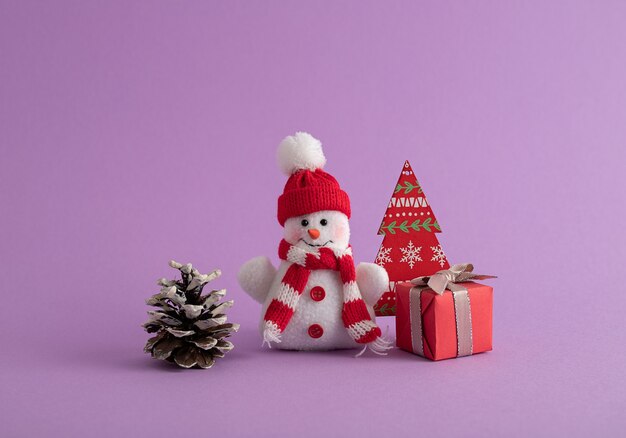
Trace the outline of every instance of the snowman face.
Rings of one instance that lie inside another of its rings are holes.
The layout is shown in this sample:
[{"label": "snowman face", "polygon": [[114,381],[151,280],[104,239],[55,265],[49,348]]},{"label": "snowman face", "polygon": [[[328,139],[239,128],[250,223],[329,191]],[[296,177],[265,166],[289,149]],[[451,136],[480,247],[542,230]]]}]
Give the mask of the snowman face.
[{"label": "snowman face", "polygon": [[327,247],[333,249],[343,250],[347,248],[349,244],[350,231],[348,218],[345,214],[337,211],[320,211],[311,214],[290,218],[285,222],[284,229],[284,237],[286,241],[293,245],[309,251],[322,247]]}]

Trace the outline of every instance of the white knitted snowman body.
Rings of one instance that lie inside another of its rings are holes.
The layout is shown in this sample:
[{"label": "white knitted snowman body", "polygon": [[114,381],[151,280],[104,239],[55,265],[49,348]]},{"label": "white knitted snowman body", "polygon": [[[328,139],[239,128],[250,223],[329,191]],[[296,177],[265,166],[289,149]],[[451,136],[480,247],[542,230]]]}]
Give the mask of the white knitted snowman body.
[{"label": "white knitted snowman body", "polygon": [[[299,301],[298,307],[281,337],[281,342],[275,346],[282,349],[306,350],[355,348],[359,345],[349,336],[343,324],[341,316],[342,303],[341,292],[342,284],[338,273],[333,271],[316,271],[311,273],[308,283]],[[262,309],[259,330],[263,334],[264,324],[263,316],[271,300],[278,295],[282,278],[286,272],[289,262],[282,261]]]},{"label": "white knitted snowman body", "polygon": [[[260,331],[266,341],[272,340],[272,346],[282,349],[303,350],[324,350],[362,347],[349,332],[343,319],[345,285],[338,270],[320,269],[311,270],[305,285],[297,292],[285,286],[285,277],[293,261],[281,260],[279,267],[275,268],[267,257],[257,257],[244,264],[240,270],[238,277],[241,287],[253,298],[262,304]],[[350,229],[349,224],[349,200],[345,194],[326,193],[323,179],[318,187],[318,174],[329,175],[319,171],[325,162],[320,143],[308,134],[299,133],[284,140],[279,147],[278,158],[282,168],[290,174],[294,174],[303,169],[318,173],[296,175],[300,180],[288,182],[283,197],[289,197],[291,204],[281,210],[281,202],[279,198],[279,220],[284,227],[283,239],[289,246],[289,256],[298,260],[306,254],[314,258],[320,251],[340,255],[349,252]],[[360,295],[365,303],[371,321],[375,321],[373,306],[388,286],[388,276],[384,269],[372,263],[362,263],[356,267],[356,282]],[[276,300],[293,304],[293,313],[284,329],[279,333],[268,337],[268,323],[265,318],[268,307]],[[322,195],[308,199],[311,186],[322,190]],[[336,206],[337,209],[324,209],[315,211],[317,206]],[[302,196],[293,202],[295,191]],[[310,205],[301,201],[304,196],[304,201],[310,199]],[[296,189],[288,193],[288,186]],[[344,203],[336,202],[335,197]],[[296,201],[296,207],[290,207]],[[337,184],[333,177],[332,184]]]}]

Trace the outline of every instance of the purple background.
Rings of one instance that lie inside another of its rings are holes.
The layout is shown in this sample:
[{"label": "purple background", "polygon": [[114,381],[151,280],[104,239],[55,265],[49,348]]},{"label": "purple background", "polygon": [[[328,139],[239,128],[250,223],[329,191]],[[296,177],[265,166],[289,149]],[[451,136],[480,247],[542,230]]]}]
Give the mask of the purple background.
[{"label": "purple background", "polygon": [[[114,436],[243,435],[357,436],[414,435],[511,436],[618,435],[626,426],[624,299],[624,166],[626,158],[626,4],[622,2],[317,2],[313,5],[284,2],[157,3],[153,2],[26,2],[0,1],[1,277],[0,421],[3,436]],[[372,261],[381,241],[376,232],[404,160],[409,158],[443,228],[441,240],[451,261],[473,261],[480,272],[495,274],[494,352],[435,364],[403,352],[354,360],[348,352],[304,353],[262,350],[256,328],[260,308],[235,284],[238,266],[253,255],[274,255],[282,231],[275,218],[276,200],[286,179],[276,168],[274,154],[279,140],[297,130],[308,130],[324,142],[328,167],[352,197],[353,244],[357,261]],[[215,285],[228,288],[236,303],[230,320],[243,324],[234,351],[209,371],[186,371],[164,366],[143,353],[145,298],[157,291],[156,278],[175,273],[166,266],[169,258],[192,262],[204,272],[219,266],[225,274]]]}]

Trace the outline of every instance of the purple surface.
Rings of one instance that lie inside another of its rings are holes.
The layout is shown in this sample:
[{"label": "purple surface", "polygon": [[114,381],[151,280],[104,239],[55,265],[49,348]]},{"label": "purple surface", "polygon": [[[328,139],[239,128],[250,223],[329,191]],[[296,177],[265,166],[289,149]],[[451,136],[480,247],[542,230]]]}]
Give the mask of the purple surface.
[{"label": "purple surface", "polygon": [[[622,2],[556,2],[318,3],[314,5],[271,2],[194,4],[1,1],[0,6],[0,220],[2,285],[0,375],[0,421],[3,436],[146,436],[219,435],[381,436],[413,434],[423,436],[617,436],[626,426],[625,354],[623,263],[625,252],[623,174],[626,157],[626,5]],[[330,170],[352,197],[353,244],[357,261],[372,261],[381,239],[376,232],[404,159],[410,160],[444,229],[440,240],[452,261],[473,261],[480,272],[495,274],[494,352],[434,364],[397,350],[388,357],[353,359],[349,353],[298,353],[261,350],[256,328],[259,306],[238,289],[235,278],[238,265],[254,255],[274,255],[282,232],[275,218],[276,199],[285,181],[274,163],[275,148],[283,136],[304,129],[323,140]],[[234,351],[209,371],[182,371],[161,365],[143,353],[145,298],[156,291],[155,278],[171,274],[168,259],[193,262],[204,272],[219,266],[225,273],[218,282],[236,301],[230,319],[243,325]]]}]

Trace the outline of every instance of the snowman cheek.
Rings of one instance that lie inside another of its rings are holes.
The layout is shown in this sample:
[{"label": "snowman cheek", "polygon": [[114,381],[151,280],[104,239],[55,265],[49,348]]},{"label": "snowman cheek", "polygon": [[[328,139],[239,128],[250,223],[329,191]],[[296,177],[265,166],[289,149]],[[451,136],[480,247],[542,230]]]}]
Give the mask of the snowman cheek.
[{"label": "snowman cheek", "polygon": [[292,243],[296,243],[301,238],[301,234],[300,230],[296,229],[287,229],[285,234],[285,238],[288,242]]},{"label": "snowman cheek", "polygon": [[336,241],[340,241],[344,239],[346,234],[346,232],[345,227],[341,226],[338,226],[334,231],[333,236],[333,240]]}]

